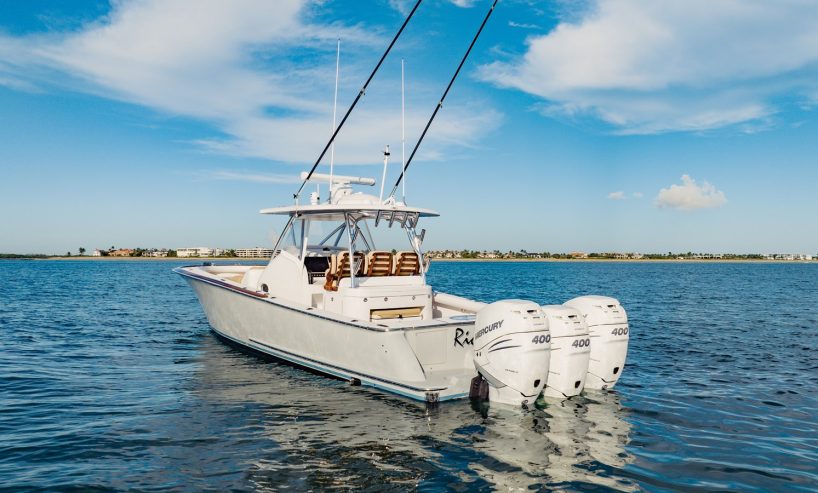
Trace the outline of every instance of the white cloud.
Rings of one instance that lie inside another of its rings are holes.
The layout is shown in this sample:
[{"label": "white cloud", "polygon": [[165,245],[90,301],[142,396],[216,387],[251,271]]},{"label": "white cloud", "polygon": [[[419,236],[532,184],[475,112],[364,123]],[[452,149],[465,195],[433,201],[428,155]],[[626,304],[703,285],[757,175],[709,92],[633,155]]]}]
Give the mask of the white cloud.
[{"label": "white cloud", "polygon": [[[52,84],[148,107],[163,114],[193,118],[210,123],[224,135],[193,140],[208,150],[284,161],[312,164],[330,135],[336,37],[342,37],[342,91],[339,96],[339,115],[347,109],[341,103],[357,91],[370,66],[362,67],[349,60],[368,60],[387,43],[370,28],[345,26],[339,23],[318,23],[314,19],[315,0],[234,0],[122,0],[113,2],[110,14],[76,31],[32,37],[0,37],[0,84],[20,88],[29,83]],[[385,143],[399,141],[399,122],[395,115],[396,98],[379,106],[378,89],[371,87],[364,104],[360,104],[337,139],[336,163],[379,163],[379,151]],[[440,118],[430,136],[429,148],[418,158],[428,158],[434,154],[435,143],[452,142],[467,146],[477,141],[485,130],[479,127],[495,116],[491,110],[449,107],[446,118]],[[427,116],[413,113],[407,116],[407,124],[417,124]],[[316,65],[316,60],[326,60],[326,67]]]},{"label": "white cloud", "polygon": [[700,185],[693,179],[686,174],[681,176],[682,184],[673,184],[668,188],[664,188],[659,191],[656,201],[656,205],[661,208],[669,208],[683,210],[690,210],[720,207],[727,202],[725,195],[722,191],[718,190],[711,184],[705,181]]},{"label": "white cloud", "polygon": [[[273,155],[280,160],[290,162],[314,161],[330,136],[329,120],[325,118],[301,118],[295,117],[278,119],[259,117],[250,117],[229,124],[225,129],[233,137],[225,139],[199,139],[196,143],[212,151],[239,156],[265,158]],[[391,142],[396,150],[400,134],[400,121],[391,114],[369,110],[359,110],[357,117],[349,120],[336,144],[336,164],[381,164],[383,144]],[[447,108],[449,112],[439,114],[433,125],[429,135],[439,144],[448,144],[469,147],[473,145],[474,134],[478,129],[495,128],[502,120],[502,115],[491,110],[473,114],[458,108]],[[414,111],[407,114],[406,128],[423,128],[429,115]],[[438,160],[443,157],[435,146],[418,151],[418,158]],[[407,153],[411,151],[413,143],[410,139],[407,143]],[[324,161],[329,163],[328,154]]]},{"label": "white cloud", "polygon": [[526,23],[518,23],[514,21],[508,21],[508,26],[516,28],[527,29],[532,29],[537,30],[542,28],[539,25]]},{"label": "white cloud", "polygon": [[[389,0],[389,5],[403,15],[407,15],[418,1],[416,0]],[[459,7],[466,8],[473,7],[475,0],[448,0],[453,4]]]},{"label": "white cloud", "polygon": [[389,0],[389,5],[403,15],[407,15],[411,10],[414,4],[411,0]]},{"label": "white cloud", "polygon": [[500,86],[518,89],[543,98],[543,113],[563,117],[593,116],[613,126],[623,133],[651,133],[682,130],[697,131],[767,118],[778,110],[773,99],[780,95],[803,94],[814,88],[818,64],[818,2],[807,0],[772,2],[764,0],[690,0],[683,2],[657,2],[646,0],[598,0],[592,8],[584,9],[580,19],[562,22],[548,34],[529,38],[526,52],[521,58],[481,66],[481,77]]},{"label": "white cloud", "polygon": [[0,32],[0,86],[4,86],[15,90],[30,91],[37,91],[36,87],[19,74],[22,68],[29,63],[29,56],[27,52],[27,45],[19,40],[12,37],[7,36]]},{"label": "white cloud", "polygon": [[298,176],[286,174],[269,174],[245,172],[223,171],[203,171],[198,174],[207,179],[230,181],[236,181],[266,184],[294,184],[302,182]]},{"label": "white cloud", "polygon": [[629,194],[624,191],[615,191],[608,194],[606,198],[613,200],[627,200],[628,198],[641,199],[644,195],[640,192],[633,192]]}]

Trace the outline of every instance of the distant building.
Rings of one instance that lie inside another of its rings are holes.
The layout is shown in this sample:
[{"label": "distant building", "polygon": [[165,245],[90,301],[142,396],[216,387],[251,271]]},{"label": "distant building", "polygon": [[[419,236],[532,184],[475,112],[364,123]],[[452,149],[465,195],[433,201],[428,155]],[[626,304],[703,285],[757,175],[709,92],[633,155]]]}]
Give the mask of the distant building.
[{"label": "distant building", "polygon": [[109,251],[109,256],[116,257],[127,257],[131,256],[134,252],[134,250],[132,249],[118,249],[110,252]]},{"label": "distant building", "polygon": [[768,260],[781,260],[794,261],[798,260],[803,261],[810,261],[816,258],[812,255],[806,254],[793,254],[789,253],[787,254],[781,253],[779,254],[767,254],[764,258]]},{"label": "distant building", "polygon": [[201,247],[194,247],[190,248],[178,248],[176,251],[178,257],[212,257],[221,255],[224,253],[224,249],[217,248]]},{"label": "distant building", "polygon": [[163,258],[167,257],[168,253],[168,249],[149,249],[151,250],[146,250],[142,252],[142,257],[148,257]]},{"label": "distant building", "polygon": [[272,257],[273,253],[273,249],[260,247],[253,248],[241,248],[235,250],[236,257],[245,258],[267,258]]},{"label": "distant building", "polygon": [[95,249],[91,255],[93,257],[100,257],[102,256],[102,252],[98,249]]},{"label": "distant building", "polygon": [[700,254],[695,254],[690,258],[697,259],[722,259],[724,258],[724,254],[702,253],[698,253]]}]

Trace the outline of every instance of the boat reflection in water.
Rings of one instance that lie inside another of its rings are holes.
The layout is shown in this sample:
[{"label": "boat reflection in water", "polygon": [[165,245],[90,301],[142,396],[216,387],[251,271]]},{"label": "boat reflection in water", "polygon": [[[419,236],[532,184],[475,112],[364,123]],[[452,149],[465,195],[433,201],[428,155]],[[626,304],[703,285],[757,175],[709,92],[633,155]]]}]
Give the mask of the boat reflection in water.
[{"label": "boat reflection in water", "polygon": [[223,458],[220,466],[224,473],[261,490],[286,488],[315,489],[337,486],[357,488],[385,484],[439,488],[468,485],[469,490],[484,489],[579,487],[593,485],[628,490],[636,488],[634,483],[619,472],[632,460],[627,448],[630,426],[623,418],[627,413],[614,393],[593,393],[589,396],[562,401],[537,402],[540,409],[522,411],[462,402],[444,403],[435,408],[363,387],[351,387],[347,382],[324,379],[283,364],[239,353],[209,337],[202,339],[199,378],[194,381],[192,404],[205,414],[193,420],[207,427],[217,422],[227,450],[241,449],[242,457]]},{"label": "boat reflection in water", "polygon": [[547,472],[552,481],[570,483],[581,481],[623,490],[637,490],[636,486],[625,483],[618,477],[599,474],[606,469],[620,469],[632,461],[632,456],[626,452],[625,448],[629,441],[630,424],[621,417],[628,411],[621,406],[618,395],[614,392],[597,391],[587,392],[582,396],[554,404],[549,402],[544,412],[548,415],[549,430],[544,433],[556,447],[550,454]]}]

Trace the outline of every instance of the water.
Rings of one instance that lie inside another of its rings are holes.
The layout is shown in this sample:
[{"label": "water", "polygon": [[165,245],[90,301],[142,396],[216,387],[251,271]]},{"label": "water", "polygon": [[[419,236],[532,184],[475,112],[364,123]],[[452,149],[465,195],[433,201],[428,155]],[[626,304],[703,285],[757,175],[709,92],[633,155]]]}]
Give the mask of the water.
[{"label": "water", "polygon": [[152,491],[305,490],[337,489],[455,491],[534,490],[671,490],[818,491],[818,264],[569,263],[434,263],[428,278],[437,289],[486,301],[517,297],[553,304],[588,292],[620,298],[631,319],[630,351],[622,379],[613,392],[593,394],[525,413],[490,409],[486,415],[465,401],[444,404],[436,409],[247,355],[216,341],[194,296],[183,280],[169,271],[176,263],[156,261],[0,261],[0,490]]}]

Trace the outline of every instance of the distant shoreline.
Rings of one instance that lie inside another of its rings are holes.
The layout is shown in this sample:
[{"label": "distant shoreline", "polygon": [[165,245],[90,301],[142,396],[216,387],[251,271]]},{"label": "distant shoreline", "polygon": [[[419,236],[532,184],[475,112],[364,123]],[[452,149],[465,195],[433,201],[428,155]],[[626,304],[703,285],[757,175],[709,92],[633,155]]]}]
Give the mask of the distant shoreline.
[{"label": "distant shoreline", "polygon": [[83,256],[56,256],[44,258],[30,258],[8,259],[11,260],[29,260],[46,261],[50,260],[63,261],[75,260],[86,261],[190,261],[194,262],[203,261],[255,261],[262,260],[269,261],[268,257],[171,257],[117,257],[107,256],[103,257]]},{"label": "distant shoreline", "polygon": [[[600,258],[566,259],[547,258],[533,259],[471,259],[457,258],[445,259],[433,258],[431,262],[455,262],[470,263],[474,262],[495,263],[614,263],[757,263],[761,264],[796,263],[803,264],[818,263],[814,260],[780,260],[758,259],[610,259]],[[64,261],[76,260],[83,261],[188,261],[193,263],[207,261],[241,262],[248,261],[269,261],[268,257],[241,258],[237,257],[129,257],[56,256],[44,258],[9,258],[5,260]]]},{"label": "distant shoreline", "polygon": [[495,262],[499,263],[506,262],[548,262],[575,263],[579,262],[590,263],[610,262],[621,263],[818,263],[817,261],[801,260],[780,260],[758,259],[617,259],[595,258],[573,259],[559,259],[553,258],[535,259],[441,259],[433,258],[432,262]]}]

